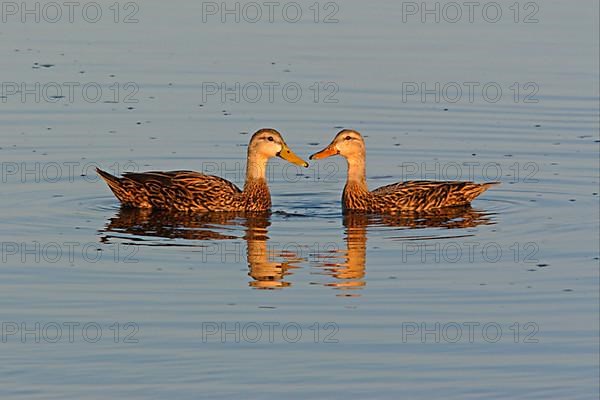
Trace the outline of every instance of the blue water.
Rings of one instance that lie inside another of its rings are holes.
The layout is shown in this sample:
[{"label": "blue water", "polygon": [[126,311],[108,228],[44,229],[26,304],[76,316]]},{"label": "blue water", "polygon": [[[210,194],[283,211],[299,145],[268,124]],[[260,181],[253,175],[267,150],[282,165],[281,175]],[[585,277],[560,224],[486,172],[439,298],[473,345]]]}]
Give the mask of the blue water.
[{"label": "blue water", "polygon": [[[440,2],[440,23],[410,5],[391,1],[319,3],[316,23],[314,3],[301,1],[302,19],[292,24],[292,8],[284,17],[280,3],[270,23],[266,7],[257,23],[248,3],[240,3],[238,15],[221,15],[220,3],[120,3],[116,24],[112,2],[98,2],[103,12],[99,22],[89,23],[76,8],[72,24],[64,10],[59,22],[41,14],[39,22],[6,11],[0,29],[2,83],[0,150],[2,168],[0,301],[1,331],[0,393],[3,399],[186,398],[496,398],[591,399],[599,394],[599,156],[598,3],[589,1],[519,3],[516,18],[513,2],[499,1],[503,17],[496,23],[478,7],[470,23],[467,8],[455,23],[447,2]],[[346,166],[340,157],[317,161],[304,170],[274,158],[268,172],[274,212],[265,216],[232,215],[176,217],[124,210],[92,170],[98,165],[116,174],[126,171],[190,169],[218,175],[243,186],[246,148],[251,132],[266,126],[277,128],[295,152],[305,158],[327,145],[341,127],[357,129],[366,137],[368,182],[371,188],[407,179],[452,179],[503,182],[474,201],[471,209],[421,219],[392,217],[342,217],[340,203]]]}]

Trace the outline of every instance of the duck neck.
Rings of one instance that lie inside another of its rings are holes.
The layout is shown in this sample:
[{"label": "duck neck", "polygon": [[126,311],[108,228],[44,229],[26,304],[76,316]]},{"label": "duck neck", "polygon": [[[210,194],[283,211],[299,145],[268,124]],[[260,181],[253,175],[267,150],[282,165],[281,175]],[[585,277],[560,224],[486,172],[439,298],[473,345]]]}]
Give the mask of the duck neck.
[{"label": "duck neck", "polygon": [[364,154],[358,156],[349,158],[347,159],[348,167],[348,172],[347,181],[346,185],[362,191],[368,191],[366,179],[365,158]]},{"label": "duck neck", "polygon": [[246,170],[246,175],[245,188],[258,184],[262,184],[266,185],[266,172],[268,160],[269,159],[261,155],[253,154],[248,156]]}]

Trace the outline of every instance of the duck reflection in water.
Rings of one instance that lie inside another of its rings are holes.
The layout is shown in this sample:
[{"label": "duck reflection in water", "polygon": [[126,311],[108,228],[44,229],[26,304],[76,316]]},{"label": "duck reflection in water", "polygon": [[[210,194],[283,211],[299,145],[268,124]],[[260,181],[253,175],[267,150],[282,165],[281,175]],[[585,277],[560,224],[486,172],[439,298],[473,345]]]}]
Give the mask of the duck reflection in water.
[{"label": "duck reflection in water", "polygon": [[[331,276],[336,279],[324,285],[345,291],[341,296],[358,296],[348,291],[355,289],[360,289],[366,285],[365,278],[366,253],[367,245],[367,231],[369,227],[380,227],[397,228],[398,230],[409,229],[439,228],[444,229],[472,228],[481,225],[495,224],[488,214],[468,206],[442,208],[420,213],[404,213],[400,215],[384,215],[355,212],[346,212],[343,217],[343,222],[345,229],[345,239],[346,249],[318,253],[316,257],[316,268],[322,268],[324,274]],[[419,236],[418,240],[440,239],[440,236]],[[415,239],[408,236],[406,239]]]},{"label": "duck reflection in water", "polygon": [[[210,255],[221,261],[227,251],[218,253],[220,241],[237,240],[243,239],[246,244],[246,255],[251,279],[249,286],[258,289],[278,289],[290,286],[289,277],[300,263],[306,263],[307,259],[290,250],[277,251],[269,246],[268,230],[271,224],[271,213],[203,213],[197,214],[179,213],[122,207],[103,230],[102,241],[107,242],[111,239],[130,240],[138,245],[202,247],[205,257]],[[358,212],[348,212],[343,215],[345,249],[317,251],[312,257],[313,265],[320,273],[335,279],[324,285],[347,291],[342,296],[353,296],[349,290],[362,288],[366,285],[365,274],[367,239],[367,229],[382,227],[404,230],[431,228],[451,229],[466,228],[493,224],[489,214],[474,209],[469,206],[438,209],[427,212],[393,215],[377,215]],[[441,239],[437,236],[406,236],[392,239],[413,240]],[[183,239],[187,242],[153,240],[153,238]],[[186,241],[211,241],[208,245]]]},{"label": "duck reflection in water", "polygon": [[[286,279],[296,263],[303,261],[294,251],[276,251],[268,247],[268,229],[271,224],[269,212],[206,213],[190,214],[121,207],[116,216],[111,219],[103,231],[102,242],[108,242],[111,238],[133,240],[137,245],[201,247],[210,261],[211,255],[220,262],[231,248],[223,244],[227,249],[222,252],[218,251],[220,243],[214,242],[243,239],[246,244],[246,253],[249,269],[248,275],[254,279],[248,285],[257,289],[278,289],[292,285]],[[210,245],[176,242],[157,242],[152,238],[183,239],[193,241],[211,241]],[[243,235],[238,234],[241,228]]]}]

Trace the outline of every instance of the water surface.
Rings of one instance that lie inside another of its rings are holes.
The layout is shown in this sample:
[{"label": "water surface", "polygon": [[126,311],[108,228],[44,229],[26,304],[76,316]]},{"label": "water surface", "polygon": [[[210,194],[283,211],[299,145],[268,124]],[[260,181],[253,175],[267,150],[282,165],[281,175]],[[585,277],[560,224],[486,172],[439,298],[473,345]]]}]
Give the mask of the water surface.
[{"label": "water surface", "polygon": [[[73,82],[100,85],[103,96],[93,102],[77,88],[71,101],[6,93],[0,104],[2,169],[0,302],[3,327],[0,391],[3,398],[30,399],[123,397],[132,398],[307,398],[598,398],[599,231],[598,184],[598,3],[540,1],[535,23],[514,23],[510,2],[500,2],[506,17],[499,21],[421,23],[419,15],[404,20],[400,2],[339,2],[334,24],[322,22],[329,11],[322,2],[318,24],[313,21],[309,2],[300,2],[306,17],[299,21],[222,22],[219,14],[203,19],[202,3],[140,2],[135,23],[113,23],[110,3],[100,2],[106,17],[94,25],[83,20],[31,23],[9,18],[0,28],[2,82],[30,85]],[[268,169],[274,212],[264,215],[217,215],[178,216],[123,209],[92,170],[98,165],[111,171],[189,169],[220,175],[242,186],[248,135],[266,125],[279,129],[294,152],[305,157],[323,148],[341,127],[357,129],[366,136],[368,181],[371,188],[406,179],[500,180],[503,184],[485,193],[468,208],[419,217],[342,216],[339,205],[346,167],[339,157],[320,161],[303,170],[276,158]],[[303,90],[296,102],[279,90],[254,102],[252,89],[274,83]],[[480,90],[485,86],[503,90],[496,102]],[[477,87],[471,100],[464,86],[475,82]],[[437,92],[423,97],[420,86]],[[130,11],[122,3],[119,21]],[[222,82],[235,94],[223,95]]]}]

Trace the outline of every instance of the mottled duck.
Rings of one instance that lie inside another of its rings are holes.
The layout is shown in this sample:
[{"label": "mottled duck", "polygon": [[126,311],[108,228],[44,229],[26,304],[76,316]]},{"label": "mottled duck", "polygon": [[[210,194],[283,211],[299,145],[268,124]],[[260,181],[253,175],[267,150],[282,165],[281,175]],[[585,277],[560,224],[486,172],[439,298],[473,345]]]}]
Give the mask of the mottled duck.
[{"label": "mottled duck", "polygon": [[367,185],[365,167],[366,150],[364,140],[359,132],[352,130],[343,130],[338,133],[330,144],[324,149],[310,156],[311,161],[341,154],[347,161],[348,167],[347,181],[342,194],[342,206],[344,211],[358,211],[380,213],[420,212],[444,207],[459,206],[465,206],[491,186],[500,182],[491,182],[480,184],[468,181],[408,181],[391,184],[369,191]]},{"label": "mottled duck", "polygon": [[308,163],[301,159],[288,148],[280,133],[273,129],[260,129],[252,137],[248,146],[245,186],[241,191],[236,185],[220,177],[192,171],[172,171],[164,172],[154,171],[137,173],[129,172],[119,178],[99,169],[97,171],[123,205],[140,208],[148,208],[177,211],[198,212],[266,211],[271,208],[271,199],[266,177],[267,161],[276,156],[295,164],[306,167]]}]

